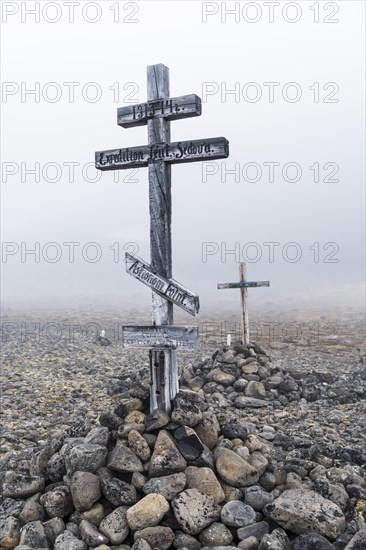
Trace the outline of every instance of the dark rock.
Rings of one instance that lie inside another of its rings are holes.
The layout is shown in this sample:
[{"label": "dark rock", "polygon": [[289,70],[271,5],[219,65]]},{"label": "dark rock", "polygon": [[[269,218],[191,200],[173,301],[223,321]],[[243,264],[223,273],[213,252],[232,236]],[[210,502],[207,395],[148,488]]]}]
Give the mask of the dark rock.
[{"label": "dark rock", "polygon": [[334,550],[334,545],[321,535],[317,533],[305,533],[295,538],[293,542],[292,550]]},{"label": "dark rock", "polygon": [[49,517],[52,518],[58,517],[63,518],[71,513],[74,509],[70,491],[69,487],[65,486],[58,486],[58,487],[48,492],[41,496],[40,502],[46,510]]},{"label": "dark rock", "polygon": [[159,429],[165,426],[169,423],[170,419],[168,415],[163,411],[159,409],[156,409],[145,417],[145,423],[146,431],[151,431]]},{"label": "dark rock", "polygon": [[181,427],[174,431],[174,439],[177,446],[179,450],[183,456],[187,461],[192,461],[196,460],[200,456],[204,449],[203,445],[196,433],[193,429],[185,426],[181,426]]},{"label": "dark rock", "polygon": [[89,471],[94,473],[101,467],[105,465],[108,452],[105,447],[98,445],[86,443],[78,443],[65,453],[65,461],[67,473],[71,476],[76,471]]},{"label": "dark rock", "polygon": [[103,468],[98,471],[98,476],[100,480],[102,495],[114,506],[120,507],[135,504],[137,500],[137,494],[134,486],[113,476],[110,471],[105,468]]}]

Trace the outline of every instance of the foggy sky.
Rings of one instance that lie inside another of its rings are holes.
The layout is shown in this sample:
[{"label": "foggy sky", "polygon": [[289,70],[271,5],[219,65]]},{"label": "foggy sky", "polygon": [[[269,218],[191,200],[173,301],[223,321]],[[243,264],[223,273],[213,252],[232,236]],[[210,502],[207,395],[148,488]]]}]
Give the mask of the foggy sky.
[{"label": "foggy sky", "polygon": [[[338,1],[339,12],[332,16],[321,1],[318,24],[308,2],[297,2],[302,12],[298,22],[286,21],[282,11],[287,2],[281,2],[271,24],[264,2],[255,2],[263,14],[256,23],[245,21],[242,12],[237,23],[231,15],[222,23],[220,11],[202,22],[203,2],[120,2],[119,24],[114,22],[113,2],[100,2],[101,19],[94,23],[83,20],[80,4],[72,24],[65,6],[59,1],[61,21],[50,23],[19,12],[2,24],[2,242],[2,300],[5,305],[27,302],[71,303],[77,299],[91,302],[142,303],[150,299],[150,291],[126,273],[123,261],[125,249],[149,261],[149,225],[147,169],[98,173],[92,167],[94,151],[147,144],[147,126],[125,129],[116,126],[116,108],[132,101],[146,101],[146,65],[163,63],[170,68],[170,96],[195,93],[203,98],[202,116],[171,122],[171,141],[225,136],[230,142],[230,158],[212,162],[209,167],[200,162],[172,166],[173,226],[173,277],[206,301],[238,300],[236,291],[216,291],[216,283],[238,281],[238,262],[246,260],[249,280],[270,280],[271,287],[251,291],[250,300],[262,302],[304,294],[309,301],[340,295],[361,302],[364,277],[364,2]],[[26,171],[33,168],[39,163],[40,181]],[[39,100],[25,91],[39,87]],[[291,9],[284,14],[291,19],[297,15]],[[75,96],[72,102],[69,95],[72,81]],[[100,100],[94,101],[93,92],[101,92]],[[135,23],[122,22],[125,17],[136,19]],[[93,262],[94,253],[102,254],[99,261]],[[86,13],[89,18],[95,17],[92,7]],[[327,16],[340,22],[324,23]],[[46,18],[57,17],[51,8]],[[213,11],[222,4],[210,2]],[[238,171],[225,176],[225,169]],[[336,181],[323,181],[331,175]],[[33,248],[37,255],[25,253]],[[254,10],[246,18],[255,18]],[[262,97],[253,101],[256,92]],[[270,165],[274,171],[270,181]]]}]

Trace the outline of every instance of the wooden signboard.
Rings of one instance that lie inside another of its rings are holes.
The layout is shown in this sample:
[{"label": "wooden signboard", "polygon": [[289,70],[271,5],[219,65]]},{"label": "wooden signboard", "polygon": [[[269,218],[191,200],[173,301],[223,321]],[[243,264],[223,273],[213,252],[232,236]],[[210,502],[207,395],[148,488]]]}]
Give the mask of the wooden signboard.
[{"label": "wooden signboard", "polygon": [[164,348],[183,350],[195,350],[198,346],[198,327],[183,327],[164,325],[166,326],[122,326],[122,342],[124,347],[131,348],[166,349]]},{"label": "wooden signboard", "polygon": [[196,140],[175,142],[171,143],[164,143],[102,151],[97,151],[95,155],[96,168],[105,171],[109,170],[139,168],[148,166],[150,162],[161,161],[168,163],[180,163],[227,158],[229,153],[229,143],[225,138],[221,137]]},{"label": "wooden signboard", "polygon": [[125,255],[126,271],[141,282],[150,287],[155,292],[167,300],[183,309],[192,315],[197,315],[199,311],[199,297],[195,295],[185,288],[179,283],[172,278],[167,279],[156,273],[152,270],[151,266],[142,260],[127,253]]},{"label": "wooden signboard", "polygon": [[219,289],[225,289],[242,288],[246,288],[265,287],[269,287],[271,282],[267,281],[258,281],[254,282],[244,281],[243,282],[218,284],[217,287]]},{"label": "wooden signboard", "polygon": [[201,100],[196,94],[191,94],[173,98],[152,100],[152,101],[136,105],[131,105],[123,107],[117,109],[117,124],[123,127],[127,128],[136,126],[145,125],[149,119],[158,117],[163,118],[169,121],[184,118],[197,116],[201,116]]}]

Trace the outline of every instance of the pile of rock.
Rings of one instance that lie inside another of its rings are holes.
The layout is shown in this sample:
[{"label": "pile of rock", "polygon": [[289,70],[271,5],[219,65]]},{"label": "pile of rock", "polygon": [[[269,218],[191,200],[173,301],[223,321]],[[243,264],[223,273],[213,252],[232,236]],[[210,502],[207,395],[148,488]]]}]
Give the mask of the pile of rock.
[{"label": "pile of rock", "polygon": [[[243,394],[249,385],[251,390],[242,396],[253,404],[266,402],[268,394],[278,399],[286,383],[287,395],[299,393],[299,385],[284,376],[278,385],[268,367],[269,357],[258,348],[252,348],[256,356],[240,357],[246,353],[237,349],[218,353],[209,373],[205,361],[189,377],[186,369],[181,378],[192,389],[182,389],[175,399],[171,417],[158,409],[147,415],[149,389],[148,382],[136,385],[117,407],[102,414],[99,419],[100,425],[89,430],[81,426],[48,442],[46,446],[4,455],[0,463],[3,496],[0,505],[0,548],[74,550],[169,550],[217,550],[239,548],[249,550],[359,550],[366,547],[365,511],[366,483],[363,469],[355,463],[341,464],[337,457],[331,457],[327,446],[320,450],[309,442],[294,448],[285,436],[279,437],[269,424],[258,436],[249,422],[233,414],[216,414],[205,396],[216,396],[219,386]],[[270,388],[269,380],[277,385]]]},{"label": "pile of rock", "polygon": [[213,356],[186,367],[182,375],[182,384],[206,397],[207,401],[218,411],[231,406],[238,409],[271,407],[276,408],[281,408],[289,403],[304,400],[308,403],[323,399],[330,400],[334,403],[357,402],[361,399],[366,397],[366,369],[361,366],[355,368],[350,381],[348,376],[347,384],[344,376],[325,370],[297,370],[290,372],[278,366],[271,366],[271,359],[262,346],[256,343],[252,343],[247,346],[238,345],[216,351]]}]

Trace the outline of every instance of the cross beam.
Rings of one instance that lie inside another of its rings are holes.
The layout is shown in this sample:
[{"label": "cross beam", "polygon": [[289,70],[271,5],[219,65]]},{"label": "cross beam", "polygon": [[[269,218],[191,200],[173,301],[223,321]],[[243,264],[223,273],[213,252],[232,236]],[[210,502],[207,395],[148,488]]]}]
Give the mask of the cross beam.
[{"label": "cross beam", "polygon": [[248,315],[247,292],[247,288],[266,287],[270,287],[270,281],[261,281],[251,282],[246,280],[246,264],[243,262],[241,262],[239,268],[240,281],[236,283],[222,283],[217,285],[217,289],[226,289],[239,288],[241,296],[242,322],[242,339],[243,345],[249,344],[249,322]]}]

